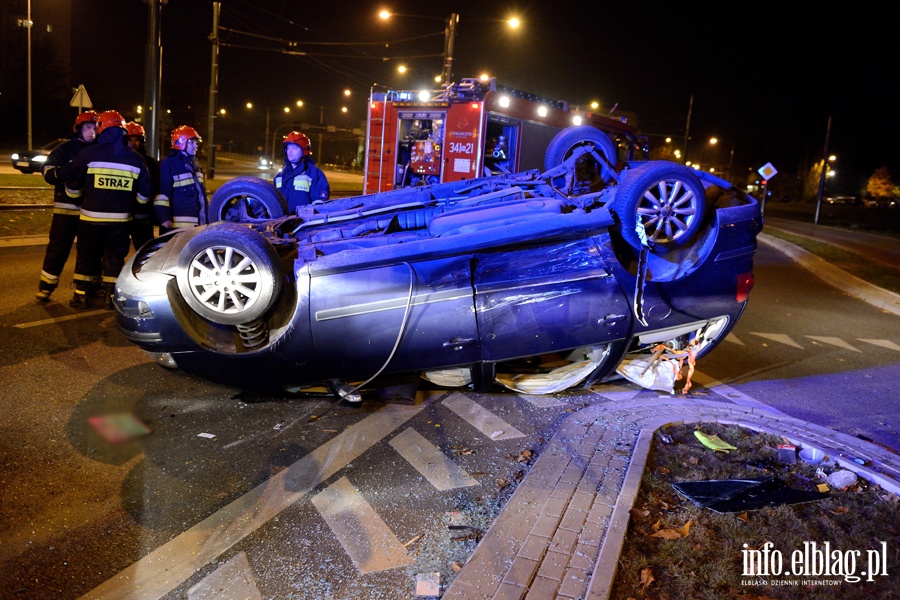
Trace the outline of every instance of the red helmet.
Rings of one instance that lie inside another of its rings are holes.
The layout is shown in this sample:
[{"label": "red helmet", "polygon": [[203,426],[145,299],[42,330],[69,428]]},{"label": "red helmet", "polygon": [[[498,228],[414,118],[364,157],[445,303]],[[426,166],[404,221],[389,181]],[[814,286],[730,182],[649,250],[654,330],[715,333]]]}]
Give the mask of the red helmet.
[{"label": "red helmet", "polygon": [[189,126],[183,125],[173,129],[171,136],[171,148],[179,150],[186,150],[188,140],[195,139],[201,143],[202,139],[197,131]]},{"label": "red helmet", "polygon": [[285,136],[283,142],[284,146],[291,143],[298,145],[302,150],[304,156],[308,156],[311,155],[311,144],[309,138],[304,134],[298,131],[292,131]]},{"label": "red helmet", "polygon": [[141,137],[145,137],[145,131],[142,125],[138,123],[134,122],[127,122],[126,125],[126,134],[128,137],[135,136]]},{"label": "red helmet", "polygon": [[98,118],[98,114],[92,110],[88,110],[77,115],[74,122],[73,129],[75,132],[79,132],[83,124],[88,122],[92,123],[96,125]]},{"label": "red helmet", "polygon": [[97,121],[97,133],[100,133],[109,127],[117,127],[125,129],[125,119],[120,113],[114,110],[108,110],[110,111],[105,111],[99,114]]}]

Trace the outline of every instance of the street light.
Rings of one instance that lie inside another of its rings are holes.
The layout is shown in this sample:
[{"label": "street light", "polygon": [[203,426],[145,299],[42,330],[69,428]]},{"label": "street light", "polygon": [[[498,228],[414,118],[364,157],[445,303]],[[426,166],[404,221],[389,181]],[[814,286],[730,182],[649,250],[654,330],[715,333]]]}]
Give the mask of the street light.
[{"label": "street light", "polygon": [[400,13],[393,13],[387,10],[381,10],[378,17],[383,20],[387,20],[393,17],[416,18],[434,20],[439,20],[445,22],[444,40],[444,44],[442,56],[442,71],[440,77],[440,82],[448,84],[452,82],[453,76],[454,46],[455,47],[456,30],[459,20],[459,15],[453,12],[446,21],[438,17],[425,16]]},{"label": "street light", "polygon": [[[733,161],[735,146],[734,142],[732,140],[730,148],[728,168],[727,169],[725,179],[730,180],[732,173]],[[710,145],[716,145],[720,140],[716,137],[711,137],[709,141]]]}]

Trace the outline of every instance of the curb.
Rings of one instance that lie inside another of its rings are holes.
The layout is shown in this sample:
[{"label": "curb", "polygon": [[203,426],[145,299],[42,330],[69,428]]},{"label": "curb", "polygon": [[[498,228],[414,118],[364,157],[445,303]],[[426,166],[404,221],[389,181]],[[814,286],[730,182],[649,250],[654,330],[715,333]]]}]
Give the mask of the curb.
[{"label": "curb", "polygon": [[759,241],[775,248],[830,285],[883,310],[900,316],[900,295],[881,288],[863,280],[833,265],[800,247],[791,243],[760,232],[757,237]]},{"label": "curb", "polygon": [[[877,445],[758,406],[745,406],[723,401],[658,396],[623,402],[619,400],[587,407],[567,417],[442,598],[464,600],[503,600],[510,599],[543,600],[548,598],[606,600],[612,588],[633,505],[649,455],[653,434],[664,425],[704,422],[731,424],[788,438],[795,446],[821,448],[843,467],[895,494],[900,494],[900,457]],[[871,459],[875,467],[862,467],[843,454]]]}]

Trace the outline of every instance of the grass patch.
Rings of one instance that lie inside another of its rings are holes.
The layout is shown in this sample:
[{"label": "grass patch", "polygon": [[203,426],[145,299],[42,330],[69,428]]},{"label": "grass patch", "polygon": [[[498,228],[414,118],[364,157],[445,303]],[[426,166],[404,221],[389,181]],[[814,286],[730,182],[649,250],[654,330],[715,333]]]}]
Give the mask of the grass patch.
[{"label": "grass patch", "polygon": [[[826,499],[802,504],[769,507],[754,511],[721,514],[699,507],[673,490],[673,482],[776,476],[795,489],[815,490],[817,482],[815,468],[805,464],[783,465],[776,461],[776,444],[784,443],[781,438],[733,426],[705,423],[664,428],[656,435],[635,503],[613,588],[611,599],[694,599],[698,600],[751,599],[898,598],[896,571],[900,561],[900,505],[898,497],[861,479],[846,491],[832,490]],[[854,571],[858,575],[867,568],[867,550],[881,550],[883,541],[887,543],[887,575],[852,583],[839,576],[789,576],[743,577],[743,545],[759,550],[765,542],[772,542],[784,560],[783,567],[790,570],[793,551],[804,549],[804,542],[815,542],[820,550],[826,541],[843,556],[856,549],[861,552]],[[725,454],[703,447],[693,434],[695,429],[718,436],[738,448]],[[653,534],[669,529],[686,535],[660,537]],[[660,433],[671,436],[671,443],[662,443]],[[768,585],[750,585],[746,582],[768,580]],[[826,474],[839,467],[823,467]],[[841,583],[837,585],[823,584],[822,580]]]},{"label": "grass patch", "polygon": [[828,262],[870,283],[895,293],[900,293],[900,269],[882,264],[871,263],[853,252],[834,246],[816,241],[804,236],[795,235],[775,228],[765,229],[764,233],[784,240],[800,247],[822,258]]}]

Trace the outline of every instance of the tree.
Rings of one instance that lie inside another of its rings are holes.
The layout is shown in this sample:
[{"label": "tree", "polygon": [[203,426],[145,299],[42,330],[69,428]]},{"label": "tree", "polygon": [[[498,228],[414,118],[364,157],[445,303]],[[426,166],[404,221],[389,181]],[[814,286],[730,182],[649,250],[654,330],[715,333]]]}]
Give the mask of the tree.
[{"label": "tree", "polygon": [[810,168],[803,184],[803,191],[802,196],[803,200],[811,200],[817,198],[822,175],[822,171],[825,166],[825,160],[819,160]]},{"label": "tree", "polygon": [[866,188],[867,195],[875,199],[882,199],[894,197],[897,193],[896,187],[891,178],[890,172],[887,166],[882,166],[875,170],[868,180]]}]

